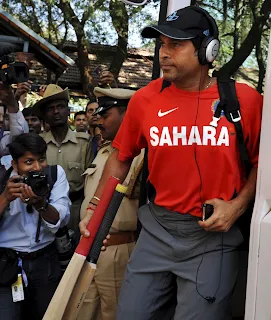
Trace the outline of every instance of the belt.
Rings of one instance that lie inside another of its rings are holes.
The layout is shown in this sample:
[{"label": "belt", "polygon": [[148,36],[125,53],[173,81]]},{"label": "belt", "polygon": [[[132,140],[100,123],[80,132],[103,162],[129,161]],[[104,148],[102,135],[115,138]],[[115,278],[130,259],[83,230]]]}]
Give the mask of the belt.
[{"label": "belt", "polygon": [[69,197],[72,203],[80,199],[83,199],[84,195],[84,192],[83,188],[77,191],[71,192],[69,193]]},{"label": "belt", "polygon": [[43,256],[45,252],[47,252],[53,250],[54,247],[55,249],[55,245],[54,242],[43,248],[33,252],[21,252],[17,251],[18,256],[23,260],[32,260],[40,256]]},{"label": "belt", "polygon": [[110,238],[111,239],[107,240],[107,246],[119,245],[129,243],[136,241],[136,232],[134,231],[119,231],[118,233],[114,233],[110,234]]}]

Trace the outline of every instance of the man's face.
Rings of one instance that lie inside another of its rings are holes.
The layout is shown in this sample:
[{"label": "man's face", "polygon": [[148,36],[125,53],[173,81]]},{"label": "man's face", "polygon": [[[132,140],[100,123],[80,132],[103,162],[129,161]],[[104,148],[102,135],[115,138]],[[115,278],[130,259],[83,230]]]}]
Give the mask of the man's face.
[{"label": "man's face", "polygon": [[100,115],[99,123],[99,127],[101,131],[102,137],[105,140],[113,141],[118,131],[123,119],[125,112],[121,114],[119,112],[118,107],[112,107]]},{"label": "man's face", "polygon": [[98,103],[96,102],[94,102],[87,105],[87,111],[86,113],[88,125],[91,127],[93,127],[97,126],[98,122],[98,118],[96,114],[95,116],[92,115],[93,113],[97,108],[98,107]]},{"label": "man's face", "polygon": [[43,171],[44,169],[47,165],[46,159],[46,155],[37,155],[30,152],[26,152],[21,158],[20,157],[16,163],[13,159],[12,164],[12,165],[19,175],[23,176],[27,176],[28,172],[33,171]]},{"label": "man's face", "polygon": [[82,114],[79,115],[78,114],[74,120],[74,124],[76,129],[76,132],[86,132],[87,130],[87,119],[86,115]]},{"label": "man's face", "polygon": [[66,125],[68,120],[68,117],[70,113],[67,101],[63,100],[55,100],[57,101],[52,101],[48,103],[45,107],[45,120],[50,126],[51,127],[57,127]]},{"label": "man's face", "polygon": [[34,132],[38,134],[41,132],[41,123],[38,117],[33,115],[31,116],[26,116],[25,119],[27,121],[29,128],[29,132]]},{"label": "man's face", "polygon": [[188,40],[175,40],[165,36],[161,35],[160,38],[160,42],[161,46],[159,52],[159,60],[163,75],[166,80],[173,82],[176,84],[181,83],[185,81],[188,82],[192,79],[195,79],[195,75],[201,70],[201,66],[198,60],[198,56],[194,46],[192,42]]}]

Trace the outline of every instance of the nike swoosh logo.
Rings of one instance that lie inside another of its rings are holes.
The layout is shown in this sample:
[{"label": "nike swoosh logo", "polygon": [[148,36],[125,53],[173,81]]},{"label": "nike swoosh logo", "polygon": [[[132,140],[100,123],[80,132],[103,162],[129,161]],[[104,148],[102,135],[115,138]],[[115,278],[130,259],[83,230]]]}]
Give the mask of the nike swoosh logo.
[{"label": "nike swoosh logo", "polygon": [[162,113],[161,108],[158,113],[158,117],[162,117],[178,109],[178,107],[173,109],[172,109],[165,112],[163,112]]}]

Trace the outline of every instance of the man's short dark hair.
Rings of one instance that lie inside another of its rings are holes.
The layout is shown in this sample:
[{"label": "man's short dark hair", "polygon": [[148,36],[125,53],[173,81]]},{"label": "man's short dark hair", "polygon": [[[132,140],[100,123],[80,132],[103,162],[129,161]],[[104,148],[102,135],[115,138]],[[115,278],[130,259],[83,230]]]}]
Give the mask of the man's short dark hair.
[{"label": "man's short dark hair", "polygon": [[22,111],[22,112],[25,118],[26,117],[34,116],[38,118],[39,118],[40,122],[42,119],[37,116],[34,108],[32,107],[27,107],[29,108],[24,108]]},{"label": "man's short dark hair", "polygon": [[74,121],[78,115],[85,115],[86,117],[86,115],[85,111],[80,111],[76,112],[74,116]]},{"label": "man's short dark hair", "polygon": [[89,99],[89,100],[86,105],[85,112],[87,112],[88,105],[93,103],[97,103],[97,100],[95,96],[91,96]]},{"label": "man's short dark hair", "polygon": [[10,153],[14,161],[17,162],[19,158],[21,158],[27,151],[36,155],[43,155],[46,153],[47,149],[47,145],[43,138],[38,135],[39,134],[33,133],[24,133],[15,137],[13,141],[8,145]]}]

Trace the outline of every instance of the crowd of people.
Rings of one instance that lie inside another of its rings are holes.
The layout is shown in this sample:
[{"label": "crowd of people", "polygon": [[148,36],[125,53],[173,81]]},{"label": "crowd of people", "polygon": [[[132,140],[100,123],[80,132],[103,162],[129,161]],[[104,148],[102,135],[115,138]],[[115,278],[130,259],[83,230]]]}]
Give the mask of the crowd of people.
[{"label": "crowd of people", "polygon": [[[173,13],[160,25],[147,27],[141,32],[144,38],[160,38],[159,61],[164,76],[137,91],[115,87],[116,81],[109,71],[101,75],[101,86],[95,87],[93,99],[88,101],[85,110],[74,113],[74,131],[69,126],[69,90],[52,83],[41,88],[42,98],[32,107],[18,108],[24,96],[30,89],[30,83],[20,84],[15,92],[6,84],[0,83],[0,158],[0,273],[0,319],[42,319],[61,277],[60,259],[61,253],[56,241],[60,230],[65,230],[74,248],[81,236],[88,237],[87,226],[100,199],[109,176],[116,176],[128,189],[111,228],[105,251],[101,253],[95,273],[77,320],[115,320],[188,319],[231,320],[231,299],[238,271],[238,247],[244,240],[236,221],[246,211],[255,196],[262,104],[262,96],[249,86],[237,83],[236,87],[240,108],[242,129],[251,167],[247,176],[239,154],[235,128],[222,112],[215,128],[211,124],[220,98],[216,78],[210,77],[209,72],[218,53],[219,45],[217,25],[214,20],[206,11],[190,5]],[[148,202],[137,212],[139,201],[145,148],[148,148]],[[206,203],[213,208],[212,216],[202,222],[203,207]],[[138,239],[138,218],[142,226]]]}]

